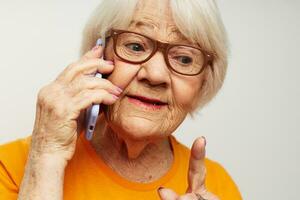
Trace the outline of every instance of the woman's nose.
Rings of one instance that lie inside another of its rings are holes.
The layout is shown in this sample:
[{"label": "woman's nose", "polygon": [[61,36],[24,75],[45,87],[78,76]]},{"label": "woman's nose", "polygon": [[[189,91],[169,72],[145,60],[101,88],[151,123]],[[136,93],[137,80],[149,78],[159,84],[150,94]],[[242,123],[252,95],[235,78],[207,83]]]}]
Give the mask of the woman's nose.
[{"label": "woman's nose", "polygon": [[145,81],[154,86],[160,85],[161,86],[168,87],[171,81],[170,80],[170,72],[168,68],[164,57],[162,53],[158,51],[153,56],[153,57],[146,62],[141,64],[141,68],[138,73],[136,78],[140,81]]}]

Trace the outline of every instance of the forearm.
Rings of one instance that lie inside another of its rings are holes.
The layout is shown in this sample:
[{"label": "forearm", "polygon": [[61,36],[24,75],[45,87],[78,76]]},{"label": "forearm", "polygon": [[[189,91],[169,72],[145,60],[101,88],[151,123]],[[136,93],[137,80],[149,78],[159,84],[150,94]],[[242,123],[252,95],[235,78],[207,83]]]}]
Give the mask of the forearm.
[{"label": "forearm", "polygon": [[39,199],[48,200],[48,199],[55,200],[59,200],[63,199],[63,192],[64,172],[67,162],[59,157],[52,155],[47,155],[39,156],[34,154],[30,154],[27,162],[23,179],[21,184],[19,193],[18,200],[41,200]]}]

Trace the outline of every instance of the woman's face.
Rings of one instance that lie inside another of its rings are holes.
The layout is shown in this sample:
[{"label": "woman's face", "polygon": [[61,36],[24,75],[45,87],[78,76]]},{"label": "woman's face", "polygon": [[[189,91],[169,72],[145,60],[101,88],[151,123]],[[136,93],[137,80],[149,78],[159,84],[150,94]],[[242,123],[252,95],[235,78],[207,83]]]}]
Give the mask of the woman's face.
[{"label": "woman's face", "polygon": [[[122,137],[138,140],[160,138],[171,134],[181,123],[197,102],[202,81],[203,74],[195,76],[185,76],[169,70],[163,56],[162,52],[158,51],[151,59],[144,63],[140,64],[133,64],[127,63],[119,59],[114,53],[112,46],[112,39],[107,43],[106,54],[106,60],[114,60],[115,69],[108,79],[118,86],[124,89],[124,93],[116,103],[108,108],[107,113],[107,119],[111,128]],[[173,22],[172,15],[167,1],[156,0],[150,1],[143,0],[139,2],[137,9],[128,30],[143,34],[160,41],[170,43],[175,43],[190,44],[180,33]],[[155,105],[159,101],[161,105]]]}]

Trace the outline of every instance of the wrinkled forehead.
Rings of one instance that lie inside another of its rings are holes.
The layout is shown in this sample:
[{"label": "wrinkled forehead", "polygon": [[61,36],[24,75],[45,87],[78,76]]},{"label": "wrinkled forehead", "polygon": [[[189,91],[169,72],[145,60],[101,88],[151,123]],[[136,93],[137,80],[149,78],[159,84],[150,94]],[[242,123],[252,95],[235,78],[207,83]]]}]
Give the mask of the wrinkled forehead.
[{"label": "wrinkled forehead", "polygon": [[138,3],[131,22],[130,23],[129,29],[137,31],[144,33],[149,36],[160,38],[164,40],[168,40],[167,42],[173,41],[179,42],[188,41],[181,33],[177,27],[175,23],[172,15],[172,11],[169,4],[169,0],[140,0]]}]

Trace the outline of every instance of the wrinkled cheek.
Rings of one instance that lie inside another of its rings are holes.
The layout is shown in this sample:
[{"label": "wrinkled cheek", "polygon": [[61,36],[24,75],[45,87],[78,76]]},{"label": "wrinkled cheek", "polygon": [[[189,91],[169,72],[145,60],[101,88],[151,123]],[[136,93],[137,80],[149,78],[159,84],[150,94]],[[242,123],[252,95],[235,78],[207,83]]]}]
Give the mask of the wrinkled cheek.
[{"label": "wrinkled cheek", "polygon": [[140,68],[140,65],[131,65],[133,64],[126,63],[117,59],[114,59],[114,63],[115,67],[113,71],[108,77],[107,79],[109,80],[115,85],[119,87],[124,90],[126,89],[126,88],[131,82],[134,79]]},{"label": "wrinkled cheek", "polygon": [[191,111],[196,103],[197,99],[197,95],[198,93],[194,91],[189,91],[190,88],[185,88],[187,89],[183,90],[185,92],[179,92],[181,93],[177,94],[176,102],[175,102],[178,108],[178,112],[183,113],[187,113]]},{"label": "wrinkled cheek", "polygon": [[182,80],[174,80],[175,83],[177,83],[173,85],[174,102],[176,105],[181,111],[182,112],[187,112],[187,113],[193,110],[197,104],[199,93],[200,88],[201,84],[201,79],[197,78],[193,79],[195,80],[190,80],[186,81]]},{"label": "wrinkled cheek", "polygon": [[162,134],[163,132],[165,136],[171,135],[178,127],[183,121],[188,113],[181,109],[180,110],[177,106],[172,109],[171,109],[167,112],[165,117],[161,118],[161,120],[156,124],[160,125],[157,127],[160,127]]}]

